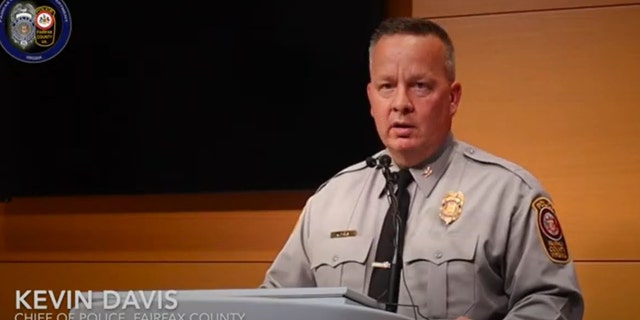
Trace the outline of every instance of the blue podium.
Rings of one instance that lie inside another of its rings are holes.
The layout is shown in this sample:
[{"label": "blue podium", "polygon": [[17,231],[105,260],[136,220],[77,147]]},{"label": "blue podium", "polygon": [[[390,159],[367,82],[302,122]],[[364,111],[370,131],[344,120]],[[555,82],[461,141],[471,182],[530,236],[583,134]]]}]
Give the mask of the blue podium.
[{"label": "blue podium", "polygon": [[257,289],[205,290],[181,290],[171,292],[171,297],[161,296],[161,292],[147,291],[88,292],[83,294],[89,303],[79,303],[69,312],[69,319],[78,320],[284,320],[329,320],[333,319],[374,320],[409,320],[410,318],[383,310],[383,305],[368,297],[343,287],[335,288],[303,288]]}]

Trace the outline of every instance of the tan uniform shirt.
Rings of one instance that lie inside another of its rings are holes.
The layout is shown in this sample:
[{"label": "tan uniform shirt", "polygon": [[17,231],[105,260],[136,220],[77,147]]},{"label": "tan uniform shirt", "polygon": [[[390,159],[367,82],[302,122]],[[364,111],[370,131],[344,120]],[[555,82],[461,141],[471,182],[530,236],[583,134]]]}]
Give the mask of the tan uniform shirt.
[{"label": "tan uniform shirt", "polygon": [[[433,162],[422,167],[410,169],[415,181],[409,186],[411,202],[406,231],[399,304],[417,305],[421,314],[432,319],[454,319],[461,315],[475,320],[496,319],[568,319],[573,320],[582,319],[583,302],[574,267],[549,197],[534,177],[517,165],[450,138],[442,154]],[[292,234],[268,271],[261,287],[347,287],[365,295],[368,291],[377,241],[389,203],[383,192],[385,180],[380,169],[366,168],[363,161],[343,171],[357,170],[334,178],[308,200]],[[414,318],[414,308],[400,306],[397,312]],[[457,220],[447,224],[444,218],[458,216]],[[331,234],[344,230],[342,238]]]}]

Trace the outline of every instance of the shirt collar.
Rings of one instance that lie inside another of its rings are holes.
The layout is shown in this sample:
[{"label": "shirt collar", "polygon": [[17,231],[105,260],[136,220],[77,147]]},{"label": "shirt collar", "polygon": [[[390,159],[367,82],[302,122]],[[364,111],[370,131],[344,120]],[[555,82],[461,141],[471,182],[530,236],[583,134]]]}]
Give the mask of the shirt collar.
[{"label": "shirt collar", "polygon": [[[450,132],[441,148],[436,153],[412,168],[409,168],[415,182],[426,197],[429,195],[448,167],[451,159],[453,150],[455,145],[455,141],[452,134]],[[389,169],[393,172],[398,171],[399,167],[394,163],[392,163]],[[383,183],[379,197],[385,196],[385,187]],[[386,150],[384,153],[388,153]]]}]

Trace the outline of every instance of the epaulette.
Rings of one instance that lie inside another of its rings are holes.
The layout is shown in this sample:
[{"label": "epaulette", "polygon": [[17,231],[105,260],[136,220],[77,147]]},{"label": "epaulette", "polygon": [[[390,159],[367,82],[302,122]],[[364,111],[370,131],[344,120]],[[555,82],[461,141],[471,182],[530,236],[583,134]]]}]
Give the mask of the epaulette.
[{"label": "epaulette", "polygon": [[460,147],[465,157],[479,163],[497,166],[512,173],[518,177],[531,188],[539,188],[540,184],[536,178],[532,174],[522,167],[515,163],[465,143],[459,142]]}]

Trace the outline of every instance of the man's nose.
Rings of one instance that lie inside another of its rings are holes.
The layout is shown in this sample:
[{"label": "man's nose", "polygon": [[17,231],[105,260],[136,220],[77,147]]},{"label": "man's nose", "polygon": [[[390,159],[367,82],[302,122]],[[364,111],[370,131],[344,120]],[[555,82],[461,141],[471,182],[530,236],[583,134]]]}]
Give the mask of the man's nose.
[{"label": "man's nose", "polygon": [[394,97],[392,101],[392,107],[393,111],[403,113],[407,113],[413,111],[413,106],[410,98],[405,89],[399,86],[395,93]]}]

